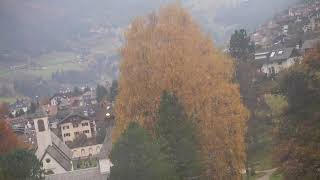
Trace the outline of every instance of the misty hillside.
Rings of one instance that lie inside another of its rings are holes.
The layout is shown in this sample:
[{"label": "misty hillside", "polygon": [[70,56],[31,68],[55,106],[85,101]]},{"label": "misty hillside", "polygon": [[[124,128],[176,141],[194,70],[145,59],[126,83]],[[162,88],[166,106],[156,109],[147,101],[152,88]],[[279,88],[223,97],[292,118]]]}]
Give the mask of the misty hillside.
[{"label": "misty hillside", "polygon": [[[67,40],[74,40],[80,37],[86,37],[89,33],[89,29],[94,26],[105,25],[116,27],[126,27],[133,18],[151,11],[168,2],[173,2],[173,0],[123,0],[121,1],[115,0],[20,0],[0,0],[0,51],[7,50],[22,52],[39,54],[53,50],[63,50]],[[217,34],[222,37],[216,40],[221,43],[225,40],[227,28],[233,27],[237,25],[253,28],[261,24],[275,13],[290,4],[293,0],[273,0],[272,4],[269,0],[251,0],[245,3],[241,0],[231,0],[227,1],[219,0],[214,1],[206,0],[185,0],[181,2],[193,13],[195,17],[205,28],[209,32],[218,37]]]},{"label": "misty hillside", "polygon": [[102,24],[110,24],[114,26],[123,26],[128,24],[132,18],[138,15],[142,15],[147,12],[160,5],[162,0],[156,1],[140,0],[142,1],[128,0],[124,1],[110,0],[106,1],[100,0],[71,0],[67,1],[63,0],[2,0],[0,3],[0,31],[0,50],[5,50],[14,49],[19,51],[36,52],[46,51],[49,49],[56,49],[63,48],[64,41],[70,39],[78,37],[79,34],[84,34],[88,32],[90,27]]},{"label": "misty hillside", "polygon": [[216,20],[219,23],[227,25],[234,25],[236,24],[245,28],[250,29],[254,28],[262,24],[269,19],[274,15],[288,8],[290,6],[302,0],[250,0],[248,1],[244,1],[236,7],[227,7],[219,9],[217,13]]}]

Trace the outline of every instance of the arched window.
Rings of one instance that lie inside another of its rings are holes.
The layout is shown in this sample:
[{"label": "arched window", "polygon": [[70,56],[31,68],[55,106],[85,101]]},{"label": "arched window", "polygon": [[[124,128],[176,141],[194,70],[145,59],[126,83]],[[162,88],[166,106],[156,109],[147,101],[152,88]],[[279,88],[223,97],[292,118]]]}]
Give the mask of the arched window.
[{"label": "arched window", "polygon": [[85,154],[85,150],[83,149],[81,149],[81,155],[84,156]]},{"label": "arched window", "polygon": [[45,127],[44,122],[41,118],[39,121],[38,119],[38,126],[39,132],[45,131]]},{"label": "arched window", "polygon": [[89,153],[92,154],[93,153],[93,149],[91,148],[89,148]]},{"label": "arched window", "polygon": [[98,145],[96,148],[97,153],[101,152],[100,151],[100,147]]}]

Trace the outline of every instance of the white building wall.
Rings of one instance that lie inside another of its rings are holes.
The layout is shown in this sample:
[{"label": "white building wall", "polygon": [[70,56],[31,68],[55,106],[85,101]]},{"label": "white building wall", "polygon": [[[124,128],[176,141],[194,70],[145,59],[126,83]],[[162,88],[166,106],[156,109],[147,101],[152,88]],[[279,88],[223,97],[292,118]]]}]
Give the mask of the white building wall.
[{"label": "white building wall", "polygon": [[79,158],[87,157],[91,154],[92,155],[96,155],[100,152],[102,145],[103,144],[98,144],[96,145],[89,146],[83,147],[82,147],[71,149],[73,153],[73,158],[77,158],[81,157]]},{"label": "white building wall", "polygon": [[[53,174],[58,174],[67,172],[57,161],[48,154],[46,154],[43,159],[42,161],[43,165],[43,167],[46,171],[51,170],[55,173]],[[50,159],[50,162],[47,162],[47,159]]]},{"label": "white building wall", "polygon": [[[73,124],[71,123],[64,123],[60,125],[60,128],[62,133],[62,137],[64,142],[69,141],[73,141],[76,137],[76,133],[78,133],[80,134],[85,132],[86,131],[89,133],[85,133],[88,138],[91,138],[93,136],[90,125],[90,121],[88,120],[84,120],[80,123],[79,122],[78,127],[73,127]],[[89,124],[87,126],[83,126],[82,124],[86,124],[85,123]]]},{"label": "white building wall", "polygon": [[271,69],[274,68],[274,70],[275,74],[276,74],[285,69],[288,69],[289,68],[296,63],[299,59],[300,58],[291,58],[287,59],[287,60],[280,63],[264,64],[261,69],[262,72],[268,75],[271,75]]},{"label": "white building wall", "polygon": [[113,165],[109,159],[100,159],[99,162],[100,173],[103,174],[105,174],[110,173],[111,169],[111,168]]},{"label": "white building wall", "polygon": [[[40,159],[42,159],[41,158],[45,152],[46,148],[50,145],[52,145],[51,132],[48,123],[48,117],[44,117],[42,118],[38,118],[33,120],[34,122],[35,129],[36,131],[36,135],[38,147],[36,153],[37,158]],[[44,124],[45,131],[39,131],[38,121],[43,120]]]}]

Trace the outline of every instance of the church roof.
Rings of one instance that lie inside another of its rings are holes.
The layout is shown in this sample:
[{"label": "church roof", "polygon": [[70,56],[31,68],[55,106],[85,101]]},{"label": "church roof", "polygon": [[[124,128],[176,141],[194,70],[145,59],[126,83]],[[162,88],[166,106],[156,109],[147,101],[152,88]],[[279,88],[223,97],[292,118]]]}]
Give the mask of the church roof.
[{"label": "church roof", "polygon": [[89,120],[88,117],[86,117],[80,114],[76,113],[72,113],[70,114],[58,123],[61,124],[69,122],[80,122],[82,120]]},{"label": "church roof", "polygon": [[54,159],[67,171],[71,171],[72,169],[71,158],[72,160],[72,151],[52,132],[51,131],[52,145],[48,146],[45,153],[42,157],[41,160],[43,159],[46,153],[47,153]]},{"label": "church roof", "polygon": [[66,156],[67,156],[68,159],[72,159],[72,152],[68,146],[63,142],[62,142],[60,138],[56,136],[53,132],[51,132],[51,136],[53,145],[54,145]]},{"label": "church roof", "polygon": [[46,148],[46,153],[47,153],[54,159],[67,171],[71,171],[72,169],[72,167],[71,160],[69,159],[60,152],[56,147],[52,146],[48,146],[47,150]]}]

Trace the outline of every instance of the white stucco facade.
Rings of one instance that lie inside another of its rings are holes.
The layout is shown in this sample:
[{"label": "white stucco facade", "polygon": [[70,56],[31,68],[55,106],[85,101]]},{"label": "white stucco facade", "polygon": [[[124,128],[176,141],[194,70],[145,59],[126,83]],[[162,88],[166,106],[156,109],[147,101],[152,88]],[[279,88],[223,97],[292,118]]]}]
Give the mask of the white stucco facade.
[{"label": "white stucco facade", "polygon": [[45,151],[49,145],[52,145],[51,132],[48,123],[48,117],[43,117],[41,118],[37,118],[33,120],[34,122],[35,129],[38,146],[36,153],[37,158],[40,159],[41,159],[45,152]]},{"label": "white stucco facade", "polygon": [[111,169],[111,168],[113,165],[109,159],[100,159],[99,162],[100,173],[103,174],[110,173]]},{"label": "white stucco facade", "polygon": [[58,174],[67,172],[58,162],[47,153],[46,152],[45,156],[44,156],[42,161],[43,167],[46,171],[49,171],[50,170],[54,172],[54,174]]},{"label": "white stucco facade", "polygon": [[76,137],[77,136],[81,134],[84,134],[89,138],[93,137],[93,134],[91,130],[90,121],[88,120],[83,120],[79,123],[70,123],[72,122],[64,123],[60,124],[60,127],[62,135],[63,142],[69,141],[73,141]]},{"label": "white stucco facade", "polygon": [[91,155],[96,155],[100,152],[102,145],[103,144],[99,144],[90,146],[82,147],[71,149],[73,153],[73,158],[80,158],[87,157]]},{"label": "white stucco facade", "polygon": [[278,74],[281,71],[289,68],[293,65],[298,61],[299,61],[299,58],[293,57],[295,58],[290,58],[284,61],[271,63],[265,64],[261,67],[261,71],[269,76],[270,75],[274,74]]}]

